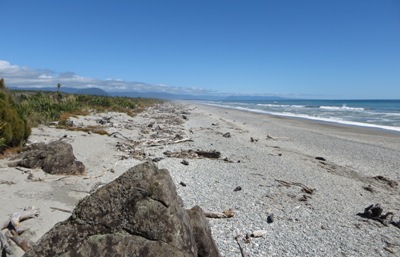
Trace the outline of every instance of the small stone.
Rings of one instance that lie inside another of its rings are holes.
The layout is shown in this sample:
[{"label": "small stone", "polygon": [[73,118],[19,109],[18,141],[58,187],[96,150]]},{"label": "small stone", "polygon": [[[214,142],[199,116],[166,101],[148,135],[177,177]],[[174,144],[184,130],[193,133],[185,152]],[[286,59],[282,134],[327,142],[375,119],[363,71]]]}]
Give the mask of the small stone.
[{"label": "small stone", "polygon": [[268,214],[267,221],[267,223],[273,223],[274,221],[274,215],[272,212],[269,216]]},{"label": "small stone", "polygon": [[237,186],[234,190],[235,192],[238,191],[242,190],[241,186]]},{"label": "small stone", "polygon": [[268,232],[265,230],[257,230],[255,231],[249,236],[254,237],[260,237],[266,234]]},{"label": "small stone", "polygon": [[155,157],[157,158],[153,158],[152,161],[154,162],[158,162],[162,160],[163,159],[165,158],[159,157]]},{"label": "small stone", "polygon": [[223,136],[223,137],[227,138],[231,138],[231,136],[230,132],[226,132],[228,133],[224,133]]},{"label": "small stone", "polygon": [[250,141],[252,142],[256,142],[260,140],[257,138],[250,137]]},{"label": "small stone", "polygon": [[185,160],[182,160],[181,163],[182,164],[187,166],[188,164],[189,166],[189,162]]}]

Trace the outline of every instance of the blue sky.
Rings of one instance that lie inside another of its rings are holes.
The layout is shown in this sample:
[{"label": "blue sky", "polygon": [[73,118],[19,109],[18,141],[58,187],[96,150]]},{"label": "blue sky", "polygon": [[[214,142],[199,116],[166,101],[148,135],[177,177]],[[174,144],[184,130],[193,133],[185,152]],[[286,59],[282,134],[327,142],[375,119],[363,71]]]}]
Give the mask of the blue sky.
[{"label": "blue sky", "polygon": [[108,90],[164,91],[173,93],[214,94],[218,93],[262,94],[309,98],[395,98],[400,99],[400,0],[287,0],[237,1],[117,0],[113,1],[85,0],[78,1],[70,0],[0,0],[0,7],[2,20],[0,46],[0,74],[9,86],[52,86],[60,82],[65,86],[84,87],[96,86]]}]

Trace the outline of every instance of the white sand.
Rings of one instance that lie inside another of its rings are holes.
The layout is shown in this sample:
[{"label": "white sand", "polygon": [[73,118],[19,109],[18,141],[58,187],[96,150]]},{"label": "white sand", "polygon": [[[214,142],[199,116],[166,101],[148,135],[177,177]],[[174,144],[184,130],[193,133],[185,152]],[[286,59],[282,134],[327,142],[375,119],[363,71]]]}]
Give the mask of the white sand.
[{"label": "white sand", "polygon": [[[241,242],[246,252],[254,256],[393,256],[400,253],[400,230],[392,225],[385,227],[375,221],[367,220],[355,215],[371,204],[380,203],[385,211],[393,210],[396,222],[400,216],[398,188],[391,188],[368,177],[379,175],[400,181],[400,136],[375,130],[309,122],[195,104],[178,103],[172,108],[153,108],[133,118],[124,114],[112,113],[82,117],[76,120],[75,124],[94,125],[101,116],[111,117],[111,124],[104,125],[108,132],[119,132],[124,136],[141,143],[134,148],[144,150],[148,158],[163,157],[158,166],[169,170],[188,209],[195,205],[211,211],[222,211],[228,208],[234,209],[235,217],[228,219],[209,219],[213,235],[223,256],[240,256],[240,251],[234,239],[235,235],[250,233],[255,230],[267,230],[267,234],[260,238],[253,238],[250,243]],[[88,178],[72,176],[57,180],[63,176],[46,175],[40,170],[31,171],[35,177],[44,178],[43,182],[33,182],[27,179],[27,175],[20,170],[6,167],[7,160],[0,160],[0,180],[13,181],[14,185],[0,184],[1,219],[6,220],[8,215],[28,205],[40,207],[40,214],[38,218],[22,223],[30,228],[30,238],[35,242],[56,223],[67,218],[70,214],[58,211],[51,211],[50,206],[72,210],[77,202],[98,183],[107,183],[131,167],[143,161],[131,158],[121,160],[121,155],[128,156],[126,152],[117,151],[117,142],[128,143],[125,139],[57,129],[45,126],[33,130],[30,142],[50,142],[66,135],[65,141],[72,144],[75,156],[86,165]],[[177,151],[189,149],[216,150],[222,153],[222,159],[187,159],[189,166],[181,165],[181,158],[168,158],[162,154],[165,150]],[[194,141],[168,145],[144,146],[145,142],[171,138],[177,134],[184,138],[190,137]],[[317,191],[306,201],[298,201],[304,194],[298,186],[285,187],[275,180],[301,183]],[[179,124],[183,110],[188,112],[185,123]],[[273,223],[267,224],[267,216],[273,212],[275,219]],[[370,185],[375,189],[375,193],[364,190],[363,186]],[[325,157],[327,161],[322,165],[315,156]],[[14,249],[15,256],[22,256],[22,250]],[[225,132],[232,134],[230,138],[222,137]],[[155,122],[152,128],[147,126],[151,121]],[[233,191],[238,186],[242,187],[241,191]],[[251,136],[259,141],[250,142]],[[179,185],[182,180],[187,187]],[[163,129],[157,131],[157,124]],[[267,139],[268,135],[276,139]],[[222,160],[227,157],[230,162]]]}]

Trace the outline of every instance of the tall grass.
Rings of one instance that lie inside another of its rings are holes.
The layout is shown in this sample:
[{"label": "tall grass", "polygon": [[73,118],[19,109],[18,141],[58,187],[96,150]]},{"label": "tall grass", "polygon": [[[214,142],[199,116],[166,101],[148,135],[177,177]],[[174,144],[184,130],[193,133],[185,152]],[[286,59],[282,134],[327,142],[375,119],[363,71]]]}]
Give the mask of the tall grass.
[{"label": "tall grass", "polygon": [[[16,141],[11,137],[14,137],[13,132],[15,129],[11,127],[9,120],[15,120],[14,116],[18,116],[22,120],[15,124],[20,127],[25,126],[26,133],[18,136],[24,140],[30,135],[30,128],[53,121],[65,120],[74,115],[83,115],[92,112],[105,112],[109,111],[124,112],[132,116],[147,107],[161,102],[161,100],[140,98],[114,97],[85,95],[76,95],[57,92],[13,91],[3,90],[0,95],[3,100],[0,104],[0,109],[3,113],[0,117],[0,151],[6,146],[11,147],[18,146],[22,141],[20,140]],[[7,102],[3,99],[10,99]]]},{"label": "tall grass", "polygon": [[115,97],[102,96],[84,95],[77,95],[49,92],[24,92],[14,91],[13,93],[17,108],[18,113],[27,118],[28,121],[31,126],[35,126],[52,121],[58,121],[63,114],[78,115],[86,114],[90,111],[101,112],[114,111],[127,113],[132,116],[144,108],[160,102],[160,100],[139,98]]}]

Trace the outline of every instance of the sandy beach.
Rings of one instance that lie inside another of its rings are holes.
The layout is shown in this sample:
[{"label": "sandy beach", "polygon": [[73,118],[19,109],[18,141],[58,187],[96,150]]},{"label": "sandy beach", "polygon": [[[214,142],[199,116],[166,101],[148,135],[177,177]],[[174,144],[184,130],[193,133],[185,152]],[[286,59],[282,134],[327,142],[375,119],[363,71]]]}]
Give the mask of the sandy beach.
[{"label": "sandy beach", "polygon": [[[30,228],[26,233],[34,243],[58,222],[67,219],[72,211],[78,201],[106,183],[111,181],[133,166],[147,160],[155,160],[159,168],[169,169],[186,209],[198,205],[208,211],[222,211],[231,208],[235,217],[224,219],[209,219],[213,235],[222,256],[242,256],[235,237],[241,234],[240,243],[244,251],[251,256],[400,256],[400,229],[392,224],[385,225],[378,221],[359,216],[368,205],[380,203],[384,213],[392,211],[396,222],[400,220],[400,205],[399,188],[396,184],[400,179],[400,135],[379,130],[299,120],[203,105],[195,102],[174,102],[150,108],[134,117],[119,113],[94,114],[70,119],[76,127],[82,127],[90,125],[103,126],[110,136],[78,131],[58,129],[53,126],[42,126],[34,129],[28,143],[43,142],[48,143],[60,139],[71,144],[76,158],[86,166],[87,176],[63,176],[49,175],[40,170],[32,170],[7,166],[13,160],[5,159],[0,160],[0,218],[5,222],[10,214],[32,205],[40,209],[40,214],[37,218],[25,221],[23,225]],[[206,158],[170,157],[164,152],[180,153],[187,150],[220,151],[221,157],[217,159]],[[266,231],[263,236],[246,240],[244,236],[258,230]],[[13,246],[14,256],[23,256],[23,251]],[[394,182],[389,184],[387,180],[374,178],[380,176]],[[38,179],[27,179],[29,174]],[[181,164],[184,159],[187,165]]]}]

